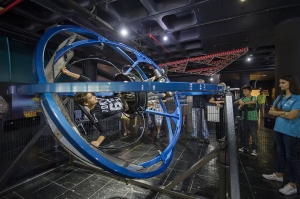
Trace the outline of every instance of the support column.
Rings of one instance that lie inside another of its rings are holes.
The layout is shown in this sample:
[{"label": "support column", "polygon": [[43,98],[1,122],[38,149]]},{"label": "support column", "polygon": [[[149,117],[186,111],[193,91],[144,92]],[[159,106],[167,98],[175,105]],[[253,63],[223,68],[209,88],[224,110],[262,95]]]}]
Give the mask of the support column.
[{"label": "support column", "polygon": [[279,76],[284,75],[292,74],[300,77],[300,69],[299,71],[300,63],[300,36],[299,38],[300,32],[300,17],[284,21],[280,23],[276,26],[275,33],[275,86],[275,90],[276,96],[280,94],[279,81]]},{"label": "support column", "polygon": [[242,89],[241,88],[246,85],[250,85],[250,74],[248,73],[242,73],[244,74],[239,74],[240,78],[240,97],[243,97]]},{"label": "support column", "polygon": [[96,82],[97,80],[97,62],[96,62],[92,60],[87,60],[83,62],[83,68],[82,72],[84,76],[89,77],[92,82]]},{"label": "support column", "polygon": [[242,73],[244,74],[239,74],[240,78],[240,88],[244,86],[245,85],[250,85],[250,74],[248,73]]}]

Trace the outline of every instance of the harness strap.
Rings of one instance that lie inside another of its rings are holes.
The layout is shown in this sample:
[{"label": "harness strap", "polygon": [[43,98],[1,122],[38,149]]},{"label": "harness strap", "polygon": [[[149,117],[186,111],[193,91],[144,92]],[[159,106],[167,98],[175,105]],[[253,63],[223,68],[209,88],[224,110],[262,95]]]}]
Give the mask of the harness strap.
[{"label": "harness strap", "polygon": [[97,129],[100,133],[104,133],[102,132],[101,132],[98,126],[99,123],[95,121],[91,114],[86,110],[84,106],[77,104],[83,112],[89,119],[91,122]]}]

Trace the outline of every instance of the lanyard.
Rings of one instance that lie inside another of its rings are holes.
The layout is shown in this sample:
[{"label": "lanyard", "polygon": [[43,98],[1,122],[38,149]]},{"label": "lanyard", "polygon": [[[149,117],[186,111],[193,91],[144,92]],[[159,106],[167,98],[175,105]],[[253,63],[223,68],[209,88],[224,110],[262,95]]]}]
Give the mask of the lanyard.
[{"label": "lanyard", "polygon": [[285,104],[293,97],[292,96],[288,97],[284,103],[281,102],[283,101],[280,102],[281,108],[279,109],[282,109]]}]

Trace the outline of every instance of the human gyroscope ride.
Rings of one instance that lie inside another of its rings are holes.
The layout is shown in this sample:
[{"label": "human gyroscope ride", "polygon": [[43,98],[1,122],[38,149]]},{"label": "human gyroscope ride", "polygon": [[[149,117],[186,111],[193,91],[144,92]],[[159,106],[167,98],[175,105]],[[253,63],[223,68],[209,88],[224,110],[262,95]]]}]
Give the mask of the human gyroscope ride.
[{"label": "human gyroscope ride", "polygon": [[[35,51],[33,67],[35,72],[36,80],[36,84],[19,85],[15,86],[12,93],[23,94],[39,94],[42,109],[48,124],[55,137],[59,142],[67,151],[86,164],[93,166],[99,167],[116,175],[128,178],[149,178],[157,175],[163,172],[168,166],[172,159],[174,147],[180,134],[182,119],[180,104],[177,95],[177,91],[194,92],[206,94],[217,92],[217,85],[179,82],[170,82],[167,76],[164,76],[163,70],[149,58],[133,48],[118,42],[111,41],[96,33],[81,27],[71,26],[59,26],[48,30],[41,38],[36,47]],[[168,144],[164,150],[158,152],[156,156],[151,159],[139,164],[129,164],[116,159],[103,152],[102,150],[92,146],[88,140],[80,133],[75,123],[70,116],[62,100],[61,95],[72,95],[78,92],[101,92],[102,95],[114,93],[133,93],[134,97],[134,107],[132,111],[138,114],[143,113],[163,115],[166,119],[168,130]],[[129,67],[124,70],[120,70],[116,69],[116,81],[110,82],[61,82],[57,81],[60,72],[60,68],[71,62],[74,55],[74,50],[87,46],[102,47],[110,48],[125,58],[128,62]],[[147,108],[147,92],[160,93],[171,93],[176,109],[168,110],[163,101],[159,99],[163,112],[158,112]],[[66,39],[61,43],[48,63],[45,63],[44,55],[47,45],[51,38],[58,35],[68,35]],[[152,67],[157,78],[156,81],[151,82],[140,66],[146,64]],[[158,163],[160,166],[153,170],[147,172],[147,168]]]}]

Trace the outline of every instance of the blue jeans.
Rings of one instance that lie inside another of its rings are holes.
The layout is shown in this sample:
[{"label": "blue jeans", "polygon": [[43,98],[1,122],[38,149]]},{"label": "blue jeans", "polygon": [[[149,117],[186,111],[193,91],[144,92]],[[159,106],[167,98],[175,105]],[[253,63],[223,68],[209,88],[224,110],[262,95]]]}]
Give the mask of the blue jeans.
[{"label": "blue jeans", "polygon": [[290,182],[295,183],[297,182],[298,170],[299,164],[298,166],[297,153],[297,147],[299,139],[299,138],[294,137],[275,131],[274,132],[274,136],[277,148],[278,157],[277,166],[277,172],[283,174],[284,172],[286,163],[288,163],[289,167],[290,177]]},{"label": "blue jeans", "polygon": [[[204,139],[209,139],[209,134],[206,121],[204,114],[204,109],[196,108],[192,108],[192,117],[193,131],[191,136],[194,138],[197,138],[198,130],[198,122],[200,122],[200,114],[202,114],[202,127],[201,131]],[[202,110],[202,113],[199,111]]]},{"label": "blue jeans", "polygon": [[258,140],[257,135],[258,125],[258,121],[243,120],[243,144],[244,150],[248,150],[249,148],[249,142],[250,134],[252,137],[252,150],[257,150],[257,144]]}]

